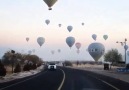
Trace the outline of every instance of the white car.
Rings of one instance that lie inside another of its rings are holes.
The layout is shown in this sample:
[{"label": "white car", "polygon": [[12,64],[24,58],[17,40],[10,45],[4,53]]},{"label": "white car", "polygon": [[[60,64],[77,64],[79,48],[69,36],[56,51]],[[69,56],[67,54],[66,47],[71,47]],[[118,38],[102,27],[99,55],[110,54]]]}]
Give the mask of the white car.
[{"label": "white car", "polygon": [[55,63],[50,63],[48,66],[48,70],[56,70],[57,68],[57,67]]}]

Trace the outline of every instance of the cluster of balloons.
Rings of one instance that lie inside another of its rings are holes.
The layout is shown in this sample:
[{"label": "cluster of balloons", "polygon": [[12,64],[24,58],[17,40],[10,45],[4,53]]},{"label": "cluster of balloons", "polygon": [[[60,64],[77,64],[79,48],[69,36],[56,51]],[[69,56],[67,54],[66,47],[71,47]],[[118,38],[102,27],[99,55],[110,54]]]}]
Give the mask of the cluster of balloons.
[{"label": "cluster of balloons", "polygon": [[[96,34],[92,34],[92,37],[96,42],[97,36]],[[103,39],[106,40],[108,39],[108,35],[103,35]]]}]

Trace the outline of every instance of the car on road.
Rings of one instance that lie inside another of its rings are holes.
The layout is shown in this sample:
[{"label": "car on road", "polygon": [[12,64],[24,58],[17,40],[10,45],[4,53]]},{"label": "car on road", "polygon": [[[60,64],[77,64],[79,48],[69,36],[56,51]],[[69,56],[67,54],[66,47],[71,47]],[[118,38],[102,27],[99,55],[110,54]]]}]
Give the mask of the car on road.
[{"label": "car on road", "polygon": [[49,64],[48,65],[48,70],[56,70],[57,68],[56,64],[55,63],[51,63]]}]

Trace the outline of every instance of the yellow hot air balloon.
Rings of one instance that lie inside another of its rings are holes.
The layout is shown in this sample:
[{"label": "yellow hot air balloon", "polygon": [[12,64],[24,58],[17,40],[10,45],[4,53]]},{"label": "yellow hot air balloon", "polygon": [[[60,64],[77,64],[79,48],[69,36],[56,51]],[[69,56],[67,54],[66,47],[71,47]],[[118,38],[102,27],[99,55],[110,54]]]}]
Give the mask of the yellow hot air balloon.
[{"label": "yellow hot air balloon", "polygon": [[49,8],[49,10],[53,10],[52,9],[51,7],[58,1],[56,0],[43,0],[47,5]]}]

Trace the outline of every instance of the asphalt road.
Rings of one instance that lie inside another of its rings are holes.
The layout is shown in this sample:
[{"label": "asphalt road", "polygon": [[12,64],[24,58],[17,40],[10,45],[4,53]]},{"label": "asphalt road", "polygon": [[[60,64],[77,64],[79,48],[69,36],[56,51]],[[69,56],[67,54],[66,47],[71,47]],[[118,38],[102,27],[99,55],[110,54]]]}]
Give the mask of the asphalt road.
[{"label": "asphalt road", "polygon": [[68,68],[61,67],[54,71],[43,71],[40,73],[36,75],[28,77],[21,79],[15,80],[13,81],[0,84],[0,90],[129,90],[129,83],[124,82],[119,80],[97,74],[91,72],[80,70]]}]

